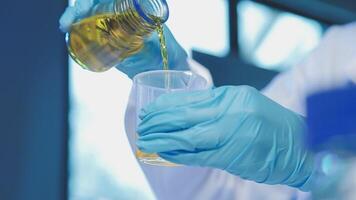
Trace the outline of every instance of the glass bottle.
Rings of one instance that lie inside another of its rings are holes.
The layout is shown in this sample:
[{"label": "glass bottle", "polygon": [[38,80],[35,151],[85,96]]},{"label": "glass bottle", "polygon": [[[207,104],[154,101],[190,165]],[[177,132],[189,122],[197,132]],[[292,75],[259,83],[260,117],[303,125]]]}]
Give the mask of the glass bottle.
[{"label": "glass bottle", "polygon": [[106,3],[100,3],[93,8],[87,17],[76,22],[71,26],[70,30],[67,34],[66,39],[69,52],[72,58],[85,69],[96,72],[102,72],[120,64],[124,59],[140,51],[144,45],[144,38],[148,36],[160,26],[167,21],[169,14],[168,6],[165,0],[114,0]]}]

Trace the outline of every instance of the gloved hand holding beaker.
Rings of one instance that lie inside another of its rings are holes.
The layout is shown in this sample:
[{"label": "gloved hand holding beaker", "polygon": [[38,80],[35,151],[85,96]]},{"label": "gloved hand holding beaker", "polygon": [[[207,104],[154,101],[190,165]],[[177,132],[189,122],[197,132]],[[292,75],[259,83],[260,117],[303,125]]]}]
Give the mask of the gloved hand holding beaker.
[{"label": "gloved hand holding beaker", "polygon": [[274,184],[283,184],[309,191],[311,177],[314,171],[314,157],[304,148],[303,139],[305,124],[302,117],[272,101],[253,88],[246,86],[226,86],[209,90],[196,92],[168,94],[162,96],[142,110],[141,117],[142,121],[137,131],[140,135],[137,145],[143,151],[149,153],[157,153],[164,159],[180,164],[218,168],[239,176],[243,178],[261,183]]}]

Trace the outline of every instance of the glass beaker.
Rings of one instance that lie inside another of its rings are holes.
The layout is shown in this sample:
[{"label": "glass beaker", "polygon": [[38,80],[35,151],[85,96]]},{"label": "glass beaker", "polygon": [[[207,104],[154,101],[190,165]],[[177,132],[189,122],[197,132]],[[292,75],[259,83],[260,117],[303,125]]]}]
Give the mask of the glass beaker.
[{"label": "glass beaker", "polygon": [[144,38],[148,36],[161,25],[167,21],[169,14],[168,6],[165,0],[112,0],[100,3],[93,7],[88,16],[75,22],[71,27],[66,37],[67,46],[71,56],[79,65],[88,70],[96,72],[102,72],[120,64],[124,59],[139,52],[144,47]]},{"label": "glass beaker", "polygon": [[[137,127],[140,122],[138,115],[139,111],[152,102],[160,96],[160,95],[168,93],[177,92],[193,91],[202,90],[208,89],[210,86],[206,80],[201,76],[196,74],[189,71],[162,70],[145,72],[136,75],[133,79],[134,87],[133,85],[133,90],[135,90],[136,117]],[[168,166],[178,166],[175,164],[167,161],[161,158],[156,154],[148,154],[141,151],[135,146],[136,156],[138,160],[144,163],[153,165]],[[138,135],[136,133],[136,140]]]}]

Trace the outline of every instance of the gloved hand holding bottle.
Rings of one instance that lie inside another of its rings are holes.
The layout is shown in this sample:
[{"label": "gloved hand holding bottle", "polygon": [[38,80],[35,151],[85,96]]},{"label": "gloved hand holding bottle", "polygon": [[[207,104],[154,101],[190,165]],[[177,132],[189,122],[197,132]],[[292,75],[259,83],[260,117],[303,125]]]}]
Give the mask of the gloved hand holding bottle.
[{"label": "gloved hand holding bottle", "polygon": [[[163,24],[168,18],[168,7],[165,0],[152,0],[148,1],[130,0],[125,0],[121,1],[115,0],[77,0],[73,7],[68,7],[60,19],[60,27],[63,32],[69,32],[67,39],[70,52],[77,62],[84,67],[93,71],[104,71],[108,69],[113,65],[131,78],[138,73],[151,70],[159,70],[163,68],[159,39],[155,30],[157,24],[152,20],[152,16],[156,15],[161,18]],[[169,68],[175,70],[187,70],[188,68],[186,52],[177,42],[168,28],[164,25],[164,34],[166,39],[168,54]],[[143,44],[128,38],[136,33],[143,38]],[[86,29],[94,27],[95,30],[84,32]],[[95,42],[97,44],[91,44],[91,40]],[[73,56],[74,52],[80,55]],[[152,7],[153,3],[156,7]],[[121,29],[125,30],[122,33]],[[127,43],[131,44],[128,47]],[[110,13],[113,15],[106,15]]]},{"label": "gloved hand holding bottle", "polygon": [[303,137],[305,125],[303,117],[283,107],[264,96],[254,89],[247,86],[226,86],[205,91],[186,93],[174,93],[161,96],[158,100],[143,109],[140,117],[142,121],[137,131],[140,135],[137,145],[143,151],[149,153],[158,153],[164,159],[180,164],[218,168],[239,176],[243,178],[261,183],[274,184],[283,184],[309,191],[314,169],[314,157],[303,147]]}]

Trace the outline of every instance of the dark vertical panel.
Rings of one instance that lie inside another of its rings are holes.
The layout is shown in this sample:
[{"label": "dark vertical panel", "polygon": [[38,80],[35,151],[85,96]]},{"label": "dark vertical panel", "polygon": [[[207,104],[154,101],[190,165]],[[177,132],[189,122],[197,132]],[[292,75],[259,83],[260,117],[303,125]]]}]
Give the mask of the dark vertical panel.
[{"label": "dark vertical panel", "polygon": [[229,14],[229,34],[230,50],[230,54],[235,54],[239,53],[238,50],[239,49],[238,42],[238,20],[237,7],[239,0],[228,0]]},{"label": "dark vertical panel", "polygon": [[52,1],[48,0],[37,0],[35,1],[2,1],[0,8],[1,27],[0,36],[1,41],[0,50],[0,169],[0,199],[13,200],[49,200],[66,199],[67,165],[67,121],[68,99],[67,60],[63,36],[58,30],[58,19],[67,2],[63,0]]}]

